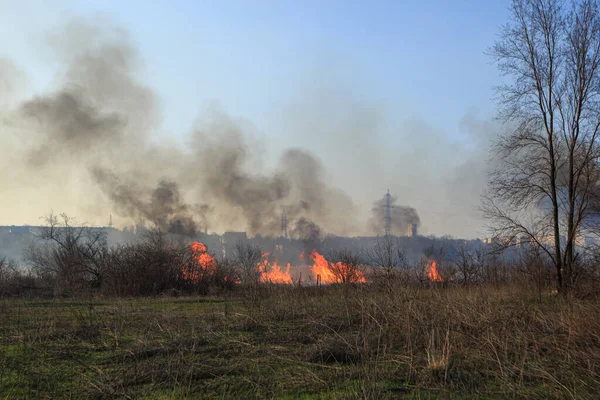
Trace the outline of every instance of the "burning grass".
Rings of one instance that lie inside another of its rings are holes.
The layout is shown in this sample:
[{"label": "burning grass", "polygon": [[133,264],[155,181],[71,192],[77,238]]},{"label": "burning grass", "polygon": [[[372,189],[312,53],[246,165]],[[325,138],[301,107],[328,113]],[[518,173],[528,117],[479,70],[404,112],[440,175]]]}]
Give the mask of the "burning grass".
[{"label": "burning grass", "polygon": [[558,398],[595,398],[600,388],[599,372],[600,360],[600,309],[598,300],[563,300],[549,295],[540,299],[515,289],[469,288],[430,289],[401,286],[384,293],[369,285],[335,285],[319,287],[267,286],[236,291],[226,297],[167,298],[89,301],[85,302],[13,300],[0,300],[0,398],[237,398],[413,398],[417,397]]},{"label": "burning grass", "polygon": [[191,255],[191,261],[182,266],[181,270],[182,276],[184,279],[193,283],[197,283],[201,281],[203,277],[215,274],[217,270],[217,263],[214,257],[208,253],[206,246],[200,242],[194,242],[190,245]]},{"label": "burning grass", "polygon": [[437,266],[437,262],[435,261],[429,261],[428,274],[427,272],[428,278],[429,280],[433,282],[443,282],[443,280],[438,271]]},{"label": "burning grass", "polygon": [[313,250],[310,256],[311,259],[314,263],[311,270],[316,281],[323,284],[344,283],[366,283],[367,281],[365,277],[359,269],[357,265],[351,265],[351,263],[339,261],[337,262],[329,262],[324,256]]},{"label": "burning grass", "polygon": [[[367,279],[360,270],[358,265],[351,262],[339,261],[335,262],[329,261],[315,250],[309,255],[314,264],[309,268],[312,274],[311,281],[318,284],[355,283],[366,283]],[[209,254],[205,245],[199,242],[195,242],[190,245],[191,258],[188,262],[181,265],[181,275],[184,280],[196,285],[205,278],[216,274],[218,270],[218,264],[215,258]],[[267,283],[287,285],[291,285],[296,282],[301,283],[299,273],[295,280],[292,274],[292,267],[289,262],[284,270],[279,264],[279,260],[269,261],[270,253],[262,253],[262,259],[256,266],[256,272],[261,283]],[[233,282],[239,284],[243,282],[238,276]],[[300,259],[304,259],[303,254]]]}]

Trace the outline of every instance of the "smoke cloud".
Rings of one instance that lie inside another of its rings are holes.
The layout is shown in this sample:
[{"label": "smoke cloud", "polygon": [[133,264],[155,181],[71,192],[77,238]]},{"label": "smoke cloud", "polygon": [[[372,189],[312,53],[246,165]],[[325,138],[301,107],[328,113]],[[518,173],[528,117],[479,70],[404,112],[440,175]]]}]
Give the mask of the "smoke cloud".
[{"label": "smoke cloud", "polygon": [[140,187],[131,181],[123,183],[118,175],[95,167],[91,172],[94,179],[108,196],[114,205],[116,213],[137,220],[148,220],[161,230],[173,233],[192,236],[196,233],[197,229],[190,206],[185,202],[180,193],[177,183],[162,178],[155,188]]},{"label": "smoke cloud", "polygon": [[[349,196],[325,183],[323,166],[317,158],[304,149],[288,149],[283,152],[274,171],[266,172],[260,167],[260,158],[265,155],[259,141],[253,140],[253,127],[246,122],[238,120],[215,108],[208,110],[188,136],[189,147],[183,149],[154,142],[152,138],[157,111],[155,98],[151,91],[136,79],[139,74],[138,54],[125,33],[112,34],[96,26],[74,21],[51,40],[55,55],[66,68],[55,90],[26,100],[8,114],[8,126],[26,134],[20,144],[25,161],[23,176],[42,174],[49,180],[60,181],[59,176],[67,170],[72,182],[65,182],[65,190],[75,181],[80,184],[79,191],[101,195],[89,201],[91,206],[108,202],[110,211],[130,222],[145,220],[166,231],[192,235],[197,232],[199,227],[217,230],[237,229],[246,230],[252,235],[277,235],[281,233],[280,218],[285,208],[292,234],[301,237],[320,236],[323,232],[341,233],[353,223],[346,213],[354,207]],[[342,204],[345,208],[341,211],[336,204]]]},{"label": "smoke cloud", "polygon": [[[328,234],[347,235],[382,234],[384,229],[384,199],[375,202],[369,215],[369,204],[388,188],[404,196],[393,201],[392,218],[394,233],[404,234],[411,223],[443,230],[451,226],[427,211],[433,207],[422,199],[434,199],[435,190],[442,190],[455,203],[471,202],[460,211],[472,215],[473,198],[485,181],[483,169],[474,166],[484,161],[478,148],[467,155],[422,121],[392,121],[381,105],[353,92],[354,82],[346,85],[326,76],[313,94],[309,87],[301,95],[302,101],[293,102],[282,110],[282,135],[266,143],[254,125],[213,106],[202,111],[181,145],[161,137],[161,113],[157,96],[142,78],[145,72],[141,57],[126,31],[105,22],[99,25],[77,18],[49,37],[48,44],[52,63],[59,66],[56,81],[45,91],[22,100],[18,94],[27,81],[12,60],[0,59],[0,88],[3,138],[10,151],[0,162],[4,187],[3,206],[22,218],[31,218],[30,212],[65,211],[93,223],[106,223],[111,213],[117,225],[130,225],[143,219],[167,231],[190,235],[200,231],[246,230],[250,235],[280,235],[281,217],[285,210],[289,235],[309,241]],[[397,127],[411,135],[396,135],[398,142],[382,149],[377,140]],[[489,129],[472,120],[465,122],[475,132]],[[279,156],[273,158],[267,147],[278,151]],[[396,147],[407,149],[405,154],[390,149]],[[419,213],[407,204],[419,204]],[[21,198],[28,198],[27,208]],[[274,165],[264,166],[271,159]]]},{"label": "smoke cloud", "polygon": [[[391,229],[391,233],[397,235],[407,235],[409,224],[418,225],[420,224],[420,219],[418,213],[414,208],[397,204],[398,198],[391,195],[390,199]],[[380,235],[385,233],[385,220],[386,200],[385,196],[382,198],[374,202],[371,210],[372,214],[371,218],[369,220],[369,226],[373,234]]]},{"label": "smoke cloud", "polygon": [[0,110],[4,109],[14,102],[18,98],[19,92],[22,92],[27,86],[27,80],[22,70],[11,60],[6,58],[0,57]]},{"label": "smoke cloud", "polygon": [[301,218],[297,219],[290,233],[292,237],[305,241],[313,241],[317,240],[321,238],[321,231],[318,225],[304,217],[299,217]]}]

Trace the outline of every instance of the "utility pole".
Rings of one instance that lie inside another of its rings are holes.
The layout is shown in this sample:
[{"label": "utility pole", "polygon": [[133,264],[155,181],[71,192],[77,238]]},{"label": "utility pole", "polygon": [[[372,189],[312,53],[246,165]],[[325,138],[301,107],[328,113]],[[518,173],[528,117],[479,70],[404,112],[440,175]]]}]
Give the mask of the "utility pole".
[{"label": "utility pole", "polygon": [[391,195],[388,188],[388,190],[385,196],[386,201],[385,202],[385,235],[387,236],[391,234],[392,222],[391,211],[392,207],[391,202]]},{"label": "utility pole", "polygon": [[287,214],[284,206],[283,208],[282,206],[281,223],[282,237],[286,238],[288,237],[287,228]]}]

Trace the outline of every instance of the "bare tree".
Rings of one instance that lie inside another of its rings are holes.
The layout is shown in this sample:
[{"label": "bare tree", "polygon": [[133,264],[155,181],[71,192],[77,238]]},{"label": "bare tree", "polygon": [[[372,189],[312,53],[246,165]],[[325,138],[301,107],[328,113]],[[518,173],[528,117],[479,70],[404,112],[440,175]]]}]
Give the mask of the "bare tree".
[{"label": "bare tree", "polygon": [[499,139],[493,148],[499,163],[490,180],[489,190],[484,199],[484,211],[490,219],[493,234],[500,236],[525,236],[550,257],[555,268],[557,290],[566,294],[572,286],[577,256],[575,245],[577,237],[585,232],[596,211],[599,178],[597,137],[600,129],[600,14],[597,0],[587,0],[566,2],[559,0],[513,0],[510,21],[502,29],[501,36],[490,52],[497,62],[502,73],[509,78],[508,83],[498,88],[500,96],[501,119],[515,129]]},{"label": "bare tree", "polygon": [[464,286],[468,286],[477,283],[481,280],[483,264],[483,254],[484,256],[483,248],[479,247],[475,249],[469,249],[464,242],[457,248],[457,259],[455,263],[460,281]]},{"label": "bare tree", "polygon": [[329,268],[335,277],[336,282],[344,284],[359,283],[367,282],[361,269],[363,265],[361,258],[358,253],[349,248],[344,248],[339,250],[335,251],[330,254]]},{"label": "bare tree", "polygon": [[233,262],[239,270],[240,277],[243,282],[257,284],[260,279],[260,274],[258,270],[258,266],[262,259],[262,249],[257,245],[250,242],[237,242],[233,252]]},{"label": "bare tree", "polygon": [[[367,250],[367,257],[371,264],[376,267],[375,271],[381,271],[386,282],[390,285],[399,275],[398,270],[403,267],[407,267],[407,261],[405,249],[400,244],[397,238],[390,235],[386,235],[382,237],[378,237],[372,249]],[[404,277],[408,277],[406,273]]]},{"label": "bare tree", "polygon": [[52,281],[60,292],[71,292],[75,289],[80,289],[86,285],[99,286],[102,282],[106,269],[106,257],[108,250],[105,231],[78,225],[76,221],[64,214],[58,216],[51,214],[43,218],[47,225],[38,234],[38,238],[43,242],[32,245],[27,251],[26,258],[38,274],[47,278]]},{"label": "bare tree", "polygon": [[197,263],[192,250],[187,244],[178,244],[170,241],[166,233],[157,228],[151,228],[144,232],[142,239],[135,243],[123,244],[110,248],[107,255],[107,271],[103,286],[105,293],[123,296],[156,295],[175,288],[188,288],[200,289],[205,283],[206,278],[203,274],[188,280],[182,278],[186,266]]},{"label": "bare tree", "polygon": [[552,268],[549,268],[546,255],[542,253],[539,247],[535,246],[529,246],[518,253],[518,257],[515,261],[514,269],[513,273],[519,273],[517,284],[533,285],[537,292],[539,298],[541,299],[542,295],[542,290],[548,287],[551,274]]},{"label": "bare tree", "polygon": [[3,256],[0,260],[0,295],[4,295],[7,291],[10,281],[16,276],[17,272],[17,267],[15,263],[10,260],[8,260]]}]

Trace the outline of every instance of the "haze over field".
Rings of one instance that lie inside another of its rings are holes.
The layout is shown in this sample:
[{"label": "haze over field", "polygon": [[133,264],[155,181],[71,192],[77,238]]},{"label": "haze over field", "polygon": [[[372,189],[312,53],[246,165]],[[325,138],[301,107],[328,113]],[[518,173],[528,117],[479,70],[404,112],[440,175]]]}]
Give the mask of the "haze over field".
[{"label": "haze over field", "polygon": [[[22,24],[27,32],[0,55],[0,106],[2,114],[1,134],[4,154],[0,161],[0,224],[39,224],[38,217],[51,211],[64,212],[95,225],[106,224],[111,213],[116,226],[130,225],[142,218],[166,229],[189,233],[208,227],[208,231],[247,230],[250,234],[279,235],[281,210],[285,206],[292,235],[309,236],[314,232],[348,235],[382,234],[381,199],[388,188],[396,199],[395,220],[405,223],[420,223],[421,234],[448,234],[469,238],[484,234],[483,220],[476,212],[489,168],[487,146],[497,130],[486,104],[477,111],[478,102],[492,93],[466,89],[458,103],[467,105],[458,111],[442,85],[432,91],[429,83],[420,94],[408,84],[404,94],[397,82],[454,80],[458,72],[442,67],[451,60],[441,53],[437,69],[386,75],[381,81],[374,70],[356,61],[362,55],[349,53],[344,44],[332,45],[333,32],[322,31],[328,45],[310,47],[279,25],[272,28],[290,36],[289,46],[297,45],[298,68],[291,68],[274,43],[272,55],[258,47],[256,54],[248,55],[241,38],[246,34],[259,40],[265,34],[255,26],[231,31],[225,28],[209,47],[203,35],[197,43],[187,37],[177,45],[167,24],[154,27],[165,32],[164,40],[177,49],[159,59],[155,53],[165,44],[140,29],[145,14],[132,21],[125,10],[80,9],[81,13],[58,18],[55,10],[42,18],[46,5],[28,15],[26,7],[17,8],[13,15],[0,17],[4,35],[28,18],[40,24]],[[417,63],[418,53],[403,52],[401,42],[392,43],[382,39],[382,49],[365,56],[388,60],[386,52],[395,47],[406,64]],[[247,55],[246,65],[231,63],[226,71],[216,66],[229,60],[223,49]],[[262,72],[265,76],[253,83],[239,85],[233,96],[230,81],[251,80]],[[182,79],[194,92],[181,90],[181,98],[174,100],[173,89],[180,88]],[[191,70],[189,64],[199,60],[213,66]],[[481,54],[478,68],[494,70]],[[309,30],[308,22],[296,21],[296,29]],[[207,81],[222,82],[223,95]],[[272,11],[290,19],[290,9]],[[179,17],[166,13],[171,25]],[[479,55],[486,48],[470,49]],[[198,10],[200,21],[208,17]],[[422,104],[433,105],[424,112]],[[261,89],[259,82],[270,81]]]}]

